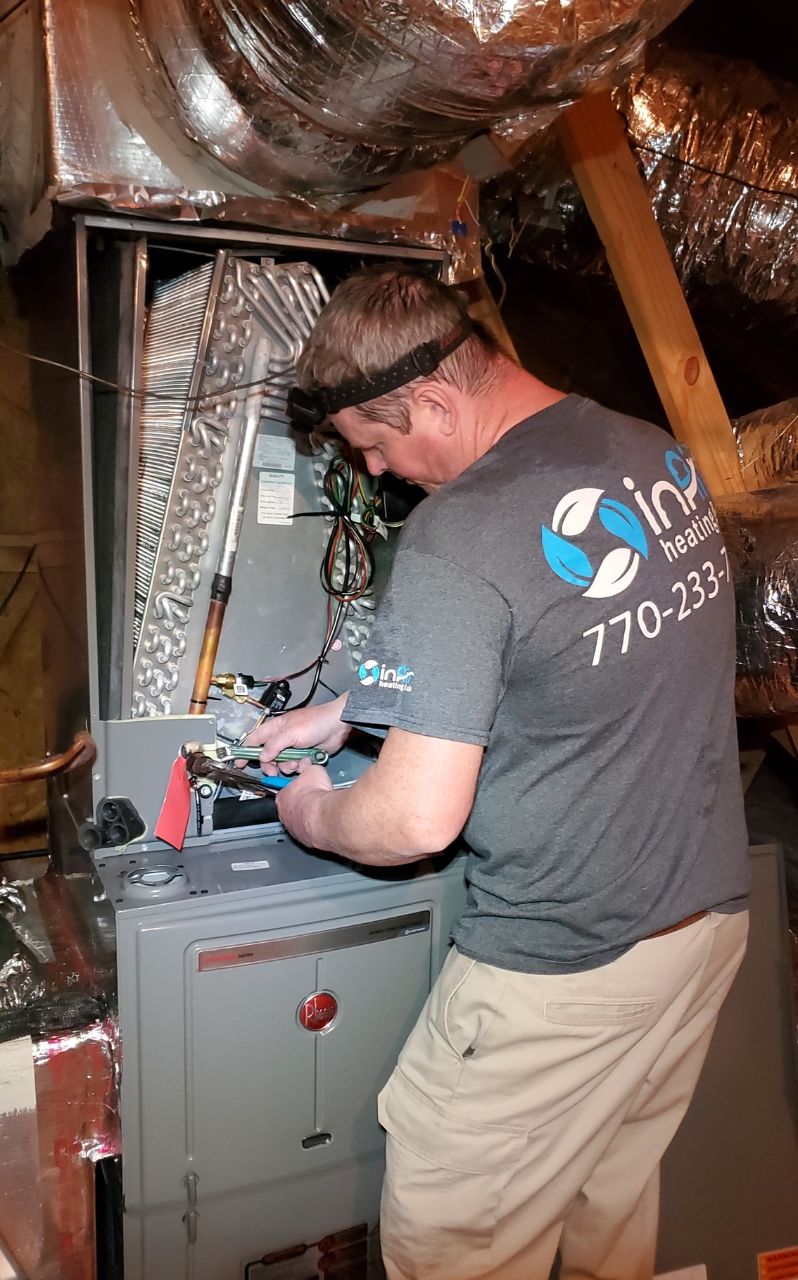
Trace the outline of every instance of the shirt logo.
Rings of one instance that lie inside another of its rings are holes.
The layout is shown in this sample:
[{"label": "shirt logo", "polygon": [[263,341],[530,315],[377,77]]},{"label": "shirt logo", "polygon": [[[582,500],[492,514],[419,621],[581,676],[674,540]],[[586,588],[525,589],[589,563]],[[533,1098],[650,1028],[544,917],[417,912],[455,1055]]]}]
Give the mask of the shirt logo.
[{"label": "shirt logo", "polygon": [[[618,595],[629,587],[636,576],[641,560],[648,558],[648,543],[642,524],[633,511],[624,504],[606,496],[604,489],[584,488],[569,492],[558,503],[553,516],[551,528],[541,526],[542,549],[548,564],[561,579],[573,585],[585,588],[583,596],[600,599]],[[576,541],[596,516],[604,528],[622,544],[609,551],[596,568]]]},{"label": "shirt logo", "polygon": [[378,688],[406,692],[411,692],[414,673],[407,665],[400,665],[395,668],[388,667],[373,659],[368,659],[361,664],[358,669],[358,676],[361,684],[367,687],[376,684]]}]

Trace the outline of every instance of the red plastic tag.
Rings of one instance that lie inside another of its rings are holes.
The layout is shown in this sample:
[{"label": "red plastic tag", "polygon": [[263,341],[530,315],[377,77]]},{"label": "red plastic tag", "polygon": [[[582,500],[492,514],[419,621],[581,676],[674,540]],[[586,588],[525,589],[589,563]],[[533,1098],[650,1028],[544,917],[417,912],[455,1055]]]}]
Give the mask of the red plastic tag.
[{"label": "red plastic tag", "polygon": [[184,758],[180,755],[172,766],[164,799],[155,829],[155,836],[179,851],[183,848],[191,809],[191,789]]}]

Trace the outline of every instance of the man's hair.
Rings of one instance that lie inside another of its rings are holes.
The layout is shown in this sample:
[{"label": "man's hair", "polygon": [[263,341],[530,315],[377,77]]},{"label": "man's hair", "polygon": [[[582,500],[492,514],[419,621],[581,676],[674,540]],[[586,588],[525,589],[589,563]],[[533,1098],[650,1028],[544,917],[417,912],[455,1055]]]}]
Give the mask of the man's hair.
[{"label": "man's hair", "polygon": [[[339,284],[318,320],[297,367],[297,384],[306,391],[335,386],[346,380],[383,371],[421,344],[446,337],[467,314],[466,305],[456,290],[416,270],[391,264],[366,267]],[[464,392],[477,395],[488,392],[496,377],[499,346],[484,327],[473,322],[474,332],[426,378],[451,384]],[[410,404],[413,382],[355,407],[358,414],[366,420],[384,422],[407,434],[411,429]]]}]

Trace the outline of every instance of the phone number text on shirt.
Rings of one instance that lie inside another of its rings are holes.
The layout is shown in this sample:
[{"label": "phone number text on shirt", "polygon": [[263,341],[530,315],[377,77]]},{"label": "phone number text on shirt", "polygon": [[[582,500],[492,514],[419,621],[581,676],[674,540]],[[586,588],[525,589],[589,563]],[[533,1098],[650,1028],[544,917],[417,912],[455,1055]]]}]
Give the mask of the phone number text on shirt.
[{"label": "phone number text on shirt", "polygon": [[599,666],[603,656],[618,651],[623,655],[629,652],[630,646],[637,634],[648,640],[656,638],[660,634],[664,622],[671,618],[680,623],[718,595],[721,581],[730,579],[728,557],[725,547],[721,551],[724,566],[717,568],[709,559],[702,564],[701,571],[690,571],[684,581],[676,581],[671,588],[673,602],[666,607],[660,607],[653,601],[647,600],[640,603],[635,610],[627,610],[584,631],[583,638],[593,638],[594,649],[591,666]]}]

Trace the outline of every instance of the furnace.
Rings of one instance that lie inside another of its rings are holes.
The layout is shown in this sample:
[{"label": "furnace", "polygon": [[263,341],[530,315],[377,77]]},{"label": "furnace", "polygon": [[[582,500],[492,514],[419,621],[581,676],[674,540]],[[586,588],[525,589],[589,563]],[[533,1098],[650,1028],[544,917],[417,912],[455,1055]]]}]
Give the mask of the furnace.
[{"label": "furnace", "polygon": [[[76,537],[60,547],[51,592],[56,679],[51,714],[72,728],[88,720],[98,748],[89,790],[68,780],[53,788],[57,855],[66,874],[85,884],[90,858],[93,895],[81,895],[91,928],[117,958],[126,1279],[305,1280],[312,1275],[366,1276],[380,1255],[376,1240],[383,1153],[375,1100],[446,956],[450,923],[464,900],[461,859],[372,872],[299,849],[277,823],[274,795],[281,779],[262,779],[255,760],[236,770],[236,746],[261,717],[342,692],[365,660],[372,614],[391,559],[393,537],[370,479],[329,445],[317,452],[294,440],[285,406],[298,355],[335,282],[362,262],[388,255],[378,246],[85,215],[33,254],[30,270],[57,280],[64,308],[64,353],[76,338],[82,379],[74,417],[68,397],[41,385],[47,483]],[[378,745],[364,737],[327,762],[335,786],[348,786],[371,761]],[[171,773],[179,774],[183,818],[158,826]],[[400,250],[437,274],[445,261],[436,251]],[[40,321],[54,347],[52,314],[42,305]]]}]

